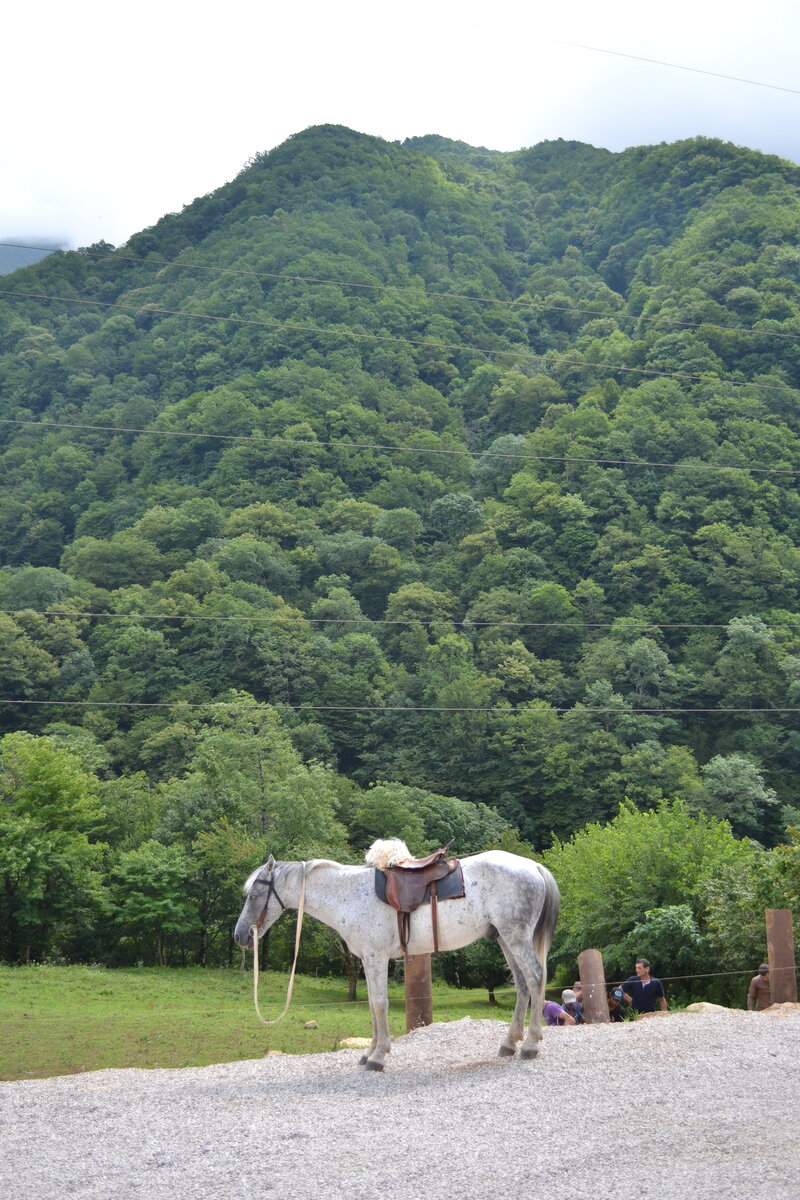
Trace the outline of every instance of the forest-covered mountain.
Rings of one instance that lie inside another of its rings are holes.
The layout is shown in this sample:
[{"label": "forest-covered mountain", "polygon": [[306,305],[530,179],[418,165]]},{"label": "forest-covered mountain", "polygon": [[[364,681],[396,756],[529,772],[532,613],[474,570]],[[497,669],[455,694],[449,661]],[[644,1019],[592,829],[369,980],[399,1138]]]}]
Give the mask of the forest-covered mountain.
[{"label": "forest-covered mountain", "polygon": [[58,791],[51,826],[102,845],[108,879],[133,854],[169,869],[174,847],[241,860],[278,841],[277,850],[358,853],[372,836],[404,832],[418,853],[441,837],[463,853],[516,832],[539,848],[616,814],[624,797],[640,808],[676,798],[771,846],[800,818],[797,783],[800,761],[800,170],[787,162],[706,138],[615,153],[564,140],[502,154],[431,136],[396,144],[331,126],[310,129],[252,161],[234,180],[115,249],[104,244],[49,258],[6,278],[0,300],[0,619],[2,787],[19,800],[20,778],[76,777],[71,800]]}]

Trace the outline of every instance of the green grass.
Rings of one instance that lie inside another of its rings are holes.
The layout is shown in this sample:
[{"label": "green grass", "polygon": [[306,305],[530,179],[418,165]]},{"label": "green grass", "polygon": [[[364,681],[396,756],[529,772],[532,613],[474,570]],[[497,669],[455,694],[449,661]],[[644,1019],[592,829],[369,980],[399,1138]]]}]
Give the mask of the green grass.
[{"label": "green grass", "polygon": [[[252,975],[235,969],[169,969],[143,968],[127,970],[52,966],[0,967],[0,1080],[20,1080],[111,1068],[180,1068],[262,1057],[272,1049],[299,1055],[333,1050],[344,1036],[372,1036],[364,982],[359,982],[359,1000],[348,1003],[344,980],[297,977],[290,1012],[277,1026],[268,1029],[259,1023],[253,1007]],[[434,983],[433,1010],[435,1021],[455,1020],[467,1016],[508,1020],[514,995],[502,996],[501,1005],[490,1005],[486,991],[456,990]],[[278,1016],[285,1002],[288,975],[270,972],[260,978],[259,1004],[266,1020]],[[405,1032],[403,985],[390,986],[390,1028],[394,1037]],[[304,1029],[305,1022],[317,1021],[317,1029]]]}]

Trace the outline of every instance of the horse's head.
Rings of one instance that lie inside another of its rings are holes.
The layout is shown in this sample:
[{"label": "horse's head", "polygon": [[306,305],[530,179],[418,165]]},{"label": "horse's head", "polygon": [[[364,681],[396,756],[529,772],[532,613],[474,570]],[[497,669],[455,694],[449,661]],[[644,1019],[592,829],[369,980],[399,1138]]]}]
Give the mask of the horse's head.
[{"label": "horse's head", "polygon": [[253,937],[252,930],[255,925],[259,939],[281,914],[285,907],[276,888],[276,864],[272,854],[267,862],[254,871],[244,885],[245,903],[234,931],[234,940],[237,945],[246,948],[253,948]]}]

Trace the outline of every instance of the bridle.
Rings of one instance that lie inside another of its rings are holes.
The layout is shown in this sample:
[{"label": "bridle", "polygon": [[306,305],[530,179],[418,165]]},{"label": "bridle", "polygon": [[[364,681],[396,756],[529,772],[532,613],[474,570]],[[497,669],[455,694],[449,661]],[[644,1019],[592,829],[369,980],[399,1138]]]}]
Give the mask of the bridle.
[{"label": "bridle", "polygon": [[302,871],[302,881],[298,906],[298,913],[293,964],[291,970],[284,1009],[278,1017],[270,1021],[265,1020],[261,1014],[258,1002],[259,956],[259,935],[267,914],[270,898],[274,895],[283,912],[287,909],[274,885],[274,869],[268,879],[255,879],[253,887],[258,883],[267,885],[267,893],[259,919],[249,928],[253,938],[253,949],[254,955],[253,966],[254,1004],[259,1019],[264,1025],[271,1026],[276,1024],[286,1015],[291,1001],[298,956],[304,908],[307,865],[305,861],[299,864]]},{"label": "bridle", "polygon": [[[267,886],[267,892],[262,910],[258,919],[251,928],[256,930],[259,934],[266,917],[270,898],[274,895],[280,906],[282,911],[286,911],[286,906],[283,902],[274,885],[274,872],[272,872],[267,880],[259,878],[254,881],[253,887],[260,883]],[[256,936],[255,940],[256,944],[258,940]]]}]

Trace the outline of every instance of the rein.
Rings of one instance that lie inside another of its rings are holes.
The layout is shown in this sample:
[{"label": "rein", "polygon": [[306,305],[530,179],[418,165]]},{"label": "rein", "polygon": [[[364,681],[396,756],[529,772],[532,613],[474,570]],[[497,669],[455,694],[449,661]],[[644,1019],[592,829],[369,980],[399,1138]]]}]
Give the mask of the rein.
[{"label": "rein", "polygon": [[298,957],[304,908],[306,875],[306,863],[302,862],[302,879],[298,911],[294,956],[288,987],[285,1005],[279,1016],[272,1020],[264,1019],[259,1008],[258,997],[259,967],[259,933],[265,919],[270,896],[274,894],[283,911],[286,907],[280,898],[271,879],[265,905],[258,920],[250,929],[253,939],[254,962],[253,967],[254,1004],[258,1019],[267,1027],[277,1024],[287,1013],[291,1003],[296,966]]}]

